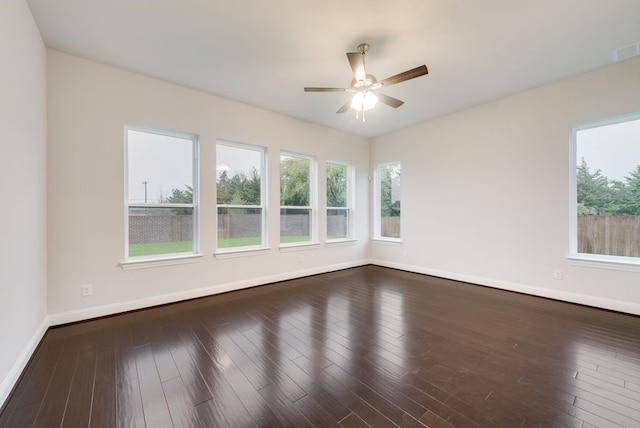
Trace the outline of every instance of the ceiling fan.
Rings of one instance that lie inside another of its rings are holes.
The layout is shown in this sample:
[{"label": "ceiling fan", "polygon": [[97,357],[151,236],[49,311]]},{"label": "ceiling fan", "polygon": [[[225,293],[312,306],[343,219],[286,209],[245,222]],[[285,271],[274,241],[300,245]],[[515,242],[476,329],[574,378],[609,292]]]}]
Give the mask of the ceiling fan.
[{"label": "ceiling fan", "polygon": [[347,57],[354,74],[350,87],[346,88],[320,87],[305,87],[304,92],[349,92],[355,94],[335,113],[345,113],[349,108],[353,108],[359,113],[361,113],[363,122],[365,121],[364,112],[374,107],[378,101],[395,108],[400,107],[404,102],[395,98],[380,93],[374,94],[375,90],[428,74],[426,64],[382,80],[378,82],[375,76],[366,73],[365,68],[365,56],[369,48],[369,44],[363,43],[358,46],[358,52],[347,52]]}]

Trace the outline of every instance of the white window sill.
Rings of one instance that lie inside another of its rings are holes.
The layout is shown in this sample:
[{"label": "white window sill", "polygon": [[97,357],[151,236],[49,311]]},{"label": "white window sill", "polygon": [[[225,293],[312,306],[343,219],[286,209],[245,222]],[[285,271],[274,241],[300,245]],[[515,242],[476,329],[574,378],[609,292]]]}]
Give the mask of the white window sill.
[{"label": "white window sill", "polygon": [[378,237],[373,239],[372,242],[376,244],[388,245],[401,246],[403,243],[401,239],[399,238],[382,238]]},{"label": "white window sill", "polygon": [[199,262],[203,255],[201,254],[190,254],[186,255],[175,255],[163,258],[151,258],[129,259],[120,263],[120,267],[124,270],[130,270],[150,268],[183,264]]},{"label": "white window sill", "polygon": [[615,270],[634,272],[640,272],[640,259],[631,257],[610,256],[582,254],[578,254],[570,256],[567,258],[570,264],[577,266],[589,267],[593,268]]},{"label": "white window sill", "polygon": [[227,259],[234,258],[255,256],[268,254],[272,248],[266,247],[261,247],[259,248],[244,248],[238,249],[238,248],[226,250],[219,250],[213,255],[217,259]]},{"label": "white window sill", "polygon": [[353,238],[345,238],[343,239],[339,239],[327,240],[325,244],[326,246],[331,247],[337,246],[354,245],[357,241],[357,239]]},{"label": "white window sill", "polygon": [[298,251],[305,250],[311,250],[319,248],[320,244],[317,242],[302,242],[300,243],[289,243],[280,245],[279,250],[282,252]]}]

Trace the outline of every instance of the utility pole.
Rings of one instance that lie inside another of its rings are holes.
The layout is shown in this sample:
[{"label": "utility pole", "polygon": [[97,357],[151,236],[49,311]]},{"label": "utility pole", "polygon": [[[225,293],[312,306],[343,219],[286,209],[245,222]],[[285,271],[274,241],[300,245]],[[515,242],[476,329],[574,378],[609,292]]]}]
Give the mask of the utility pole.
[{"label": "utility pole", "polygon": [[144,185],[144,203],[147,204],[147,190],[148,180],[147,182],[146,180],[141,183]]}]

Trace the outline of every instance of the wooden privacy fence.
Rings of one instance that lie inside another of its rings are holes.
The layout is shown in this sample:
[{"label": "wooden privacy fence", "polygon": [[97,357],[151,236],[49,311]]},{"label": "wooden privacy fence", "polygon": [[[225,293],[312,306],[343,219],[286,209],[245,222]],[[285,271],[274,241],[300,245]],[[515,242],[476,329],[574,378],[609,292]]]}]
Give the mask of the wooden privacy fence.
[{"label": "wooden privacy fence", "polygon": [[400,217],[381,217],[381,236],[385,237],[398,238],[400,237]]},{"label": "wooden privacy fence", "polygon": [[579,253],[610,255],[633,257],[640,257],[640,216],[597,216],[578,216],[578,228],[577,232],[578,250]]}]

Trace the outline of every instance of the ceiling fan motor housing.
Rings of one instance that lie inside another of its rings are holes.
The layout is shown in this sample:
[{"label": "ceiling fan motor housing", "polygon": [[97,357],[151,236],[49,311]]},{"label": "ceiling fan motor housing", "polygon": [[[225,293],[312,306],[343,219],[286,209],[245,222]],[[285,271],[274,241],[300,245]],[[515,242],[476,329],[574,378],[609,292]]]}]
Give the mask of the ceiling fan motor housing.
[{"label": "ceiling fan motor housing", "polygon": [[356,80],[355,76],[351,82],[351,87],[356,89],[360,89],[367,88],[376,83],[377,83],[377,80],[375,76],[370,74],[366,74],[365,80],[361,81]]}]

